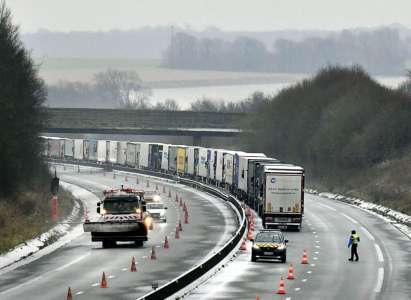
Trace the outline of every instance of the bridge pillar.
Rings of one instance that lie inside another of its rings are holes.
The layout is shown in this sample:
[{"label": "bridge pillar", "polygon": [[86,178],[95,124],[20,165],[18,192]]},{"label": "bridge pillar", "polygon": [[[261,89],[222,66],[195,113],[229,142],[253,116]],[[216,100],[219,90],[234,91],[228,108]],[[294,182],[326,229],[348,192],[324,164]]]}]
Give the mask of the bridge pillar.
[{"label": "bridge pillar", "polygon": [[202,138],[200,134],[194,134],[193,137],[193,145],[196,146],[201,146],[202,140]]}]

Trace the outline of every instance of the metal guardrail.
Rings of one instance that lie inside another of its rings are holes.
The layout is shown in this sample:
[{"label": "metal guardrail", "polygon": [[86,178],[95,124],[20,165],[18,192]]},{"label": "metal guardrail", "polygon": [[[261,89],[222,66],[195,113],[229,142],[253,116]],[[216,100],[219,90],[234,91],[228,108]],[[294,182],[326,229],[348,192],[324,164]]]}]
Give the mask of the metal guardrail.
[{"label": "metal guardrail", "polygon": [[[164,299],[171,296],[189,285],[201,277],[217,265],[237,246],[245,232],[247,224],[246,222],[245,213],[238,199],[231,195],[211,186],[193,180],[172,175],[148,170],[135,169],[121,166],[108,166],[111,168],[117,170],[164,178],[174,180],[183,184],[202,190],[231,203],[237,210],[240,216],[238,222],[240,225],[236,232],[230,240],[216,253],[198,265],[192,268],[176,278],[161,286],[157,289],[137,299],[139,300],[153,300]],[[48,162],[75,164],[86,166],[103,168],[108,167],[105,165],[94,163],[74,161],[56,160],[49,159]]]}]

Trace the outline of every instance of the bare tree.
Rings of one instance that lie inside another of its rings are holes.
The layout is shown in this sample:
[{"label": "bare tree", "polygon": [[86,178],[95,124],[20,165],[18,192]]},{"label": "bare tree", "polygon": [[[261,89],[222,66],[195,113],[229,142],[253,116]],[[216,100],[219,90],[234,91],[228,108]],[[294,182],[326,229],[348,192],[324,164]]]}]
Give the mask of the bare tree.
[{"label": "bare tree", "polygon": [[109,69],[107,71],[101,72],[94,75],[95,86],[97,91],[103,98],[107,102],[115,102],[119,107],[134,108],[145,108],[148,103],[148,98],[151,93],[150,89],[144,87],[138,74],[134,71],[124,71]]},{"label": "bare tree", "polygon": [[177,102],[173,99],[167,99],[163,102],[158,102],[153,108],[154,110],[169,111],[177,111],[181,109]]}]

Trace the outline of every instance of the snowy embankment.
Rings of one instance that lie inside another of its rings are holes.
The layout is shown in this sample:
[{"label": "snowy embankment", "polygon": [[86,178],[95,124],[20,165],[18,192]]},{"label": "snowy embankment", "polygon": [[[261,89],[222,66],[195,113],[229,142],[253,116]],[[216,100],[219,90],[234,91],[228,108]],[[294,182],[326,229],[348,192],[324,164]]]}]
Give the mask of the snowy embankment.
[{"label": "snowy embankment", "polygon": [[[11,265],[26,258],[33,257],[34,260],[40,250],[49,250],[44,252],[43,255],[52,251],[65,244],[82,233],[82,228],[78,220],[76,224],[75,220],[80,218],[80,210],[81,206],[78,200],[83,198],[85,193],[91,193],[74,185],[63,182],[61,182],[61,186],[68,191],[71,192],[75,199],[74,206],[70,215],[62,221],[46,232],[43,233],[36,237],[21,244],[12,249],[8,252],[0,256],[0,271]],[[74,227],[74,229],[72,225],[78,225]]]},{"label": "snowy embankment", "polygon": [[324,198],[341,201],[358,207],[372,213],[377,214],[382,217],[406,235],[411,239],[411,216],[402,213],[391,209],[387,207],[369,202],[364,201],[358,198],[350,197],[343,196],[343,195],[324,192],[319,192],[313,189],[305,189],[305,192],[317,195]]}]

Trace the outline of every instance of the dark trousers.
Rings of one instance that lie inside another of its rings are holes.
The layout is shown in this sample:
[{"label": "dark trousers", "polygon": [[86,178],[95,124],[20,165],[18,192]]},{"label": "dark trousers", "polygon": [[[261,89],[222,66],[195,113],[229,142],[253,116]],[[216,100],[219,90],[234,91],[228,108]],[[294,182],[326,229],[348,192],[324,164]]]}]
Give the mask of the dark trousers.
[{"label": "dark trousers", "polygon": [[355,260],[358,261],[359,257],[358,259],[358,255],[357,250],[358,244],[352,244],[351,247],[351,256],[350,260],[353,260],[354,258],[355,255]]}]

